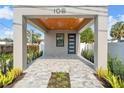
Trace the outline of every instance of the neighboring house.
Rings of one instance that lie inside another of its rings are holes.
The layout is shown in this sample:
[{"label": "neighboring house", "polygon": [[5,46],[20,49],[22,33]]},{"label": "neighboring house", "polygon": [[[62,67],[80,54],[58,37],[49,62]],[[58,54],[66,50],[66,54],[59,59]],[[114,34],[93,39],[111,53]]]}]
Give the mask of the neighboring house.
[{"label": "neighboring house", "polygon": [[0,41],[0,45],[12,45],[14,43],[12,42]]},{"label": "neighboring house", "polygon": [[26,69],[27,67],[27,59],[26,52],[27,54],[26,43],[26,28],[28,23],[31,24],[41,31],[43,31],[45,36],[44,41],[45,46],[44,49],[44,56],[61,56],[65,55],[69,56],[74,55],[80,55],[80,32],[84,30],[88,27],[92,25],[94,22],[95,28],[95,33],[94,31],[95,37],[94,48],[95,54],[94,52],[95,62],[94,68],[97,69],[101,67],[103,68],[107,68],[107,27],[108,21],[107,23],[108,17],[108,11],[107,6],[53,6],[49,7],[43,6],[15,6],[13,10],[14,10],[14,59],[14,66],[22,69]]},{"label": "neighboring house", "polygon": [[4,53],[13,52],[13,42],[0,41],[0,53]]}]

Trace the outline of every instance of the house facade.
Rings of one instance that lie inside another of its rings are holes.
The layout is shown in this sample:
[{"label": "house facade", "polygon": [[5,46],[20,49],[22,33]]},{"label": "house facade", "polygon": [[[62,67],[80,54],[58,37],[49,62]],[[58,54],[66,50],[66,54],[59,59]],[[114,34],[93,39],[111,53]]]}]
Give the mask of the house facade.
[{"label": "house facade", "polygon": [[94,29],[95,29],[94,33],[95,37],[94,48],[94,68],[97,69],[101,67],[106,69],[107,67],[107,33],[108,15],[108,11],[107,6],[15,6],[14,9],[14,58],[14,66],[22,69],[26,69],[27,67],[27,47],[26,42],[27,44],[26,37],[26,32],[27,24],[31,24],[41,31],[43,31],[45,36],[44,41],[45,45],[44,50],[44,56],[60,56],[65,55],[69,56],[70,55],[80,55],[80,32],[84,30],[88,27],[94,24]]}]

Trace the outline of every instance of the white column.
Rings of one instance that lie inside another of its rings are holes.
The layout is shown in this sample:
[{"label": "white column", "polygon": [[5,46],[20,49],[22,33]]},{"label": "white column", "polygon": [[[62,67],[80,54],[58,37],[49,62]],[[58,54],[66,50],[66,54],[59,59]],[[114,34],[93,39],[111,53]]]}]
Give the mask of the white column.
[{"label": "white column", "polygon": [[14,66],[15,68],[19,68],[23,70],[26,69],[27,65],[27,44],[26,46],[27,42],[26,33],[26,29],[27,25],[26,24],[26,20],[23,16],[19,15],[16,13],[14,15],[14,29],[13,27],[14,31]]},{"label": "white column", "polygon": [[106,16],[96,16],[95,21],[95,39],[94,50],[94,54],[95,68],[97,70],[99,68],[107,69],[107,26],[108,22],[106,21],[108,21],[108,17]]}]

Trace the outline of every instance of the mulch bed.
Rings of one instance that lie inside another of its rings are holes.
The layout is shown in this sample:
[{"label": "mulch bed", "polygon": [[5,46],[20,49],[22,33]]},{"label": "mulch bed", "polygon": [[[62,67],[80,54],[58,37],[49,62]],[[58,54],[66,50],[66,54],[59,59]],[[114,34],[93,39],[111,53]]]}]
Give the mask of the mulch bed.
[{"label": "mulch bed", "polygon": [[23,73],[18,77],[10,84],[2,88],[11,88],[19,81],[25,76],[25,73]]},{"label": "mulch bed", "polygon": [[94,74],[95,76],[101,83],[105,88],[111,88],[113,87],[109,84],[111,83],[109,83],[103,78],[99,78],[97,74]]},{"label": "mulch bed", "polygon": [[51,88],[70,88],[71,87],[70,82],[70,80],[69,73],[61,72],[52,72],[51,74],[51,78],[49,80],[48,86],[46,87]]}]

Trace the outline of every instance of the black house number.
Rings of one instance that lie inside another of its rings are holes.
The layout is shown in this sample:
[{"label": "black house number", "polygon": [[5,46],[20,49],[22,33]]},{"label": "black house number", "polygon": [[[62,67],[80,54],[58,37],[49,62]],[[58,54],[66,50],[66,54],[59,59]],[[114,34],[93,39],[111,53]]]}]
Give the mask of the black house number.
[{"label": "black house number", "polygon": [[55,9],[54,10],[54,14],[62,14],[66,13],[66,9],[64,8],[57,8]]}]

